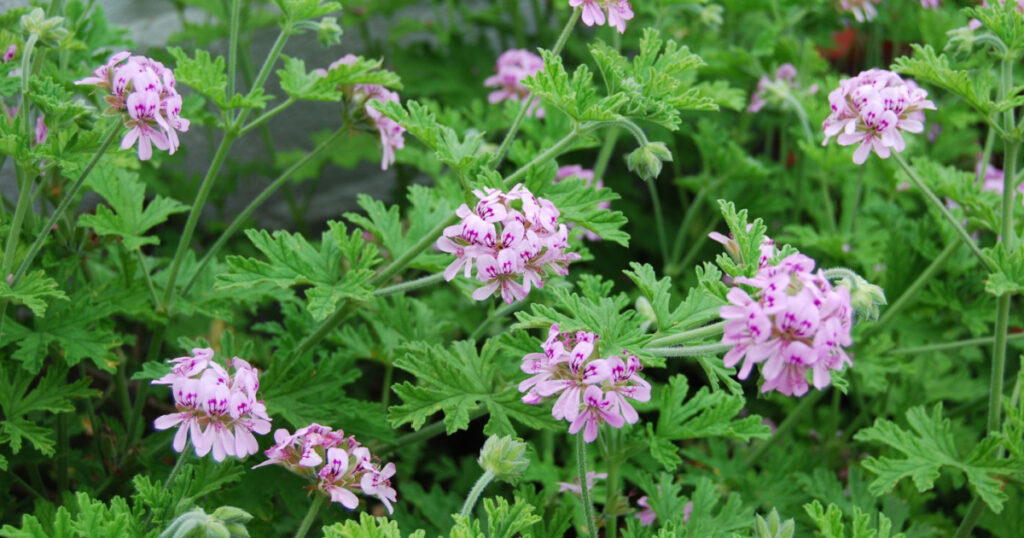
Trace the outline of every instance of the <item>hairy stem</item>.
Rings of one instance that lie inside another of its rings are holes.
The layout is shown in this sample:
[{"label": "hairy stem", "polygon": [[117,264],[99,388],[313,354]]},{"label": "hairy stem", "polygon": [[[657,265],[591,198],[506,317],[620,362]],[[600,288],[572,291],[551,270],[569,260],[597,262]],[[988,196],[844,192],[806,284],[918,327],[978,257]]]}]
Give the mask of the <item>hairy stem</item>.
[{"label": "hairy stem", "polygon": [[468,517],[481,494],[486,487],[495,478],[495,473],[490,470],[486,470],[479,478],[473,486],[464,503],[460,512],[461,517]]},{"label": "hairy stem", "polygon": [[663,264],[668,262],[669,254],[663,215],[659,196],[653,180],[647,180],[646,183],[652,201],[654,212],[656,227],[656,231],[658,242],[662,257]]},{"label": "hairy stem", "polygon": [[[989,345],[995,342],[995,336],[986,336],[977,338],[920,346],[893,349],[886,352],[885,355],[902,355],[921,354],[945,351],[966,347],[981,345]],[[1024,333],[1015,333],[1007,335],[1007,342],[1018,340],[1024,338]]]},{"label": "hairy stem", "polygon": [[656,356],[667,357],[690,357],[712,355],[718,354],[727,351],[734,346],[730,344],[708,344],[706,345],[679,347],[646,348],[642,351]]},{"label": "hairy stem", "polygon": [[598,533],[595,514],[587,481],[586,450],[586,444],[583,438],[583,432],[576,433],[577,441],[577,459],[582,501],[584,509],[588,534],[594,538],[598,538]]},{"label": "hairy stem", "polygon": [[656,346],[671,346],[705,338],[711,336],[716,336],[721,335],[726,323],[724,320],[716,323],[677,333],[656,338],[649,342],[649,345]]}]

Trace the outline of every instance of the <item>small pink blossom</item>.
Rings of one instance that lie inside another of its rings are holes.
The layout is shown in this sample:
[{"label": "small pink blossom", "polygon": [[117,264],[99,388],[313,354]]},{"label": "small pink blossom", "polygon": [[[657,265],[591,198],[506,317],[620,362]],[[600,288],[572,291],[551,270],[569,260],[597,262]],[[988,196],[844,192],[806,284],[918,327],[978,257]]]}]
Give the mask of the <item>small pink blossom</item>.
[{"label": "small pink blossom", "polygon": [[582,430],[586,442],[595,441],[600,424],[607,424],[618,429],[626,423],[633,424],[640,418],[628,400],[645,402],[650,400],[650,385],[638,375],[642,367],[638,358],[624,351],[624,358],[616,357],[598,358],[598,335],[589,332],[561,333],[557,323],[549,328],[548,338],[541,346],[543,353],[530,353],[523,357],[522,372],[532,375],[518,385],[519,391],[525,393],[521,401],[534,406],[554,396],[558,396],[552,407],[552,417],[570,422],[569,433],[574,434]]},{"label": "small pink blossom", "polygon": [[355,494],[357,488],[365,495],[376,497],[383,503],[388,512],[392,513],[397,494],[389,481],[396,471],[395,464],[389,463],[380,468],[378,459],[374,456],[352,436],[346,437],[342,431],[314,423],[291,434],[285,428],[275,431],[275,445],[264,452],[268,459],[253,469],[273,464],[280,465],[316,484],[315,489],[351,511],[358,506],[359,501]]},{"label": "small pink blossom", "polygon": [[[544,65],[541,57],[525,49],[510,49],[499,56],[495,66],[496,74],[489,77],[483,82],[485,87],[498,88],[488,95],[488,101],[492,104],[507,100],[520,102],[526,100],[529,96],[529,90],[521,84],[524,79],[543,69]],[[530,105],[528,113],[538,118],[543,118],[546,112],[535,99]]]},{"label": "small pink blossom", "polygon": [[761,374],[765,381],[761,388],[762,393],[774,390],[790,396],[801,396],[809,391],[807,373],[811,374],[813,386],[820,390],[831,384],[830,371],[843,369],[853,363],[844,349],[851,345],[852,313],[849,291],[843,285],[833,286],[820,270],[815,272],[815,261],[801,254],[791,254],[774,265],[762,264],[754,277],[736,277],[732,283],[753,287],[753,293],[737,286],[727,293],[728,304],[720,308],[720,316],[726,321],[721,342],[731,347],[724,357],[724,366],[731,367],[743,362],[737,377],[746,380],[755,365],[763,363]]},{"label": "small pink blossom", "polygon": [[258,372],[245,361],[236,358],[227,364],[231,371],[213,359],[213,350],[208,348],[195,348],[192,356],[173,359],[173,371],[151,383],[171,386],[177,412],[158,417],[155,422],[155,429],[163,430],[178,426],[173,445],[175,451],[182,452],[189,437],[198,456],[203,457],[212,451],[215,461],[222,461],[228,456],[243,458],[258,451],[259,447],[253,433],[262,435],[270,432],[271,420],[262,401],[257,399]]},{"label": "small pink blossom", "polygon": [[11,44],[5,51],[2,56],[2,62],[7,63],[13,60],[17,53],[18,49],[17,45]]},{"label": "small pink blossom", "polygon": [[462,221],[446,228],[435,244],[438,250],[455,255],[455,260],[444,270],[444,278],[450,282],[461,272],[469,278],[476,267],[476,276],[482,285],[472,293],[475,300],[485,300],[499,290],[504,301],[510,303],[523,300],[533,287],[543,287],[543,276],[547,272],[564,275],[568,273],[568,264],[580,258],[579,254],[568,252],[568,233],[566,225],[558,223],[559,211],[549,200],[537,198],[520,184],[507,193],[494,189],[473,192],[479,200],[472,210],[465,203],[456,209],[456,214]]},{"label": "small pink blossom", "polygon": [[103,97],[108,104],[107,114],[121,115],[122,121],[129,131],[122,140],[122,148],[127,149],[138,143],[138,155],[141,161],[152,158],[152,145],[173,155],[179,146],[178,132],[186,132],[190,125],[189,120],[180,117],[182,99],[176,90],[173,72],[161,63],[145,56],[131,56],[129,52],[123,51],[111,56],[107,63],[93,71],[92,76],[76,81],[75,85],[92,85],[109,94]]},{"label": "small pink blossom", "polygon": [[[607,20],[609,26],[615,28],[620,33],[625,33],[626,23],[635,16],[630,2],[626,0],[569,0],[569,5],[574,8],[582,6],[581,19],[586,26],[604,25]],[[607,10],[607,18],[604,14]]]},{"label": "small pink blossom", "polygon": [[37,145],[45,142],[48,136],[48,129],[45,122],[45,115],[41,115],[36,119],[35,128],[35,142]]},{"label": "small pink blossom", "polygon": [[826,145],[833,135],[838,135],[837,141],[842,146],[859,144],[852,160],[857,164],[863,164],[872,150],[882,158],[888,158],[893,150],[900,153],[906,148],[902,132],[919,133],[924,131],[924,110],[934,110],[935,106],[927,97],[927,92],[911,81],[905,81],[893,72],[879,69],[870,69],[852,78],[840,80],[840,86],[829,94],[831,113],[823,122],[822,128],[826,136],[822,145]]},{"label": "small pink blossom", "polygon": [[[570,492],[581,496],[582,490],[580,484],[579,477],[574,477],[571,482],[557,482],[559,487],[558,492]],[[591,471],[588,471],[586,475],[586,481],[588,489],[593,489],[598,479],[607,479],[608,474]]]},{"label": "small pink blossom", "polygon": [[873,20],[877,15],[877,11],[873,4],[877,4],[882,0],[839,0],[839,4],[840,8],[846,11],[852,12],[855,18],[859,22],[864,22]]},{"label": "small pink blossom", "polygon": [[[801,86],[796,80],[797,72],[796,67],[789,63],[785,63],[778,67],[772,79],[762,76],[759,80],[755,91],[751,96],[750,103],[746,110],[750,113],[757,113],[767,104],[769,99],[781,102],[780,96],[786,96]],[[807,93],[812,94],[816,93],[817,89],[816,85],[809,88]]]}]

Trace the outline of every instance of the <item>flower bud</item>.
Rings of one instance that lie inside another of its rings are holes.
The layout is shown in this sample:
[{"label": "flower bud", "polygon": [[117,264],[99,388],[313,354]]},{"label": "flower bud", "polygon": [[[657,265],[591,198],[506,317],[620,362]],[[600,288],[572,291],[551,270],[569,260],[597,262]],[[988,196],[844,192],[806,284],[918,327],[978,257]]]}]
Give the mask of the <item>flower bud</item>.
[{"label": "flower bud", "polygon": [[63,17],[58,17],[46,18],[45,13],[41,8],[35,8],[29,14],[23,15],[20,19],[20,24],[22,33],[26,38],[31,35],[36,35],[38,39],[38,43],[42,46],[53,48],[59,45],[60,41],[66,38],[69,34],[68,30],[61,26],[64,20]]},{"label": "flower bud", "polygon": [[657,323],[657,316],[649,300],[645,297],[642,296],[637,298],[635,305],[635,309],[640,315],[643,320],[642,328],[645,332],[650,325]]},{"label": "flower bud", "polygon": [[316,25],[317,37],[318,41],[321,45],[326,47],[339,44],[344,30],[339,26],[335,17],[325,17]]},{"label": "flower bud", "polygon": [[767,520],[760,515],[756,515],[755,524],[755,532],[754,534],[756,538],[793,538],[795,530],[794,519],[789,519],[784,522],[781,519],[776,509],[773,508],[772,512],[768,516]]},{"label": "flower bud", "polygon": [[871,284],[858,274],[848,269],[842,268],[833,268],[825,271],[826,277],[836,281],[836,284],[844,286],[849,290],[851,307],[857,315],[870,320],[877,320],[879,316],[879,306],[888,304],[883,289],[879,286]]},{"label": "flower bud", "polygon": [[663,161],[671,162],[673,160],[670,152],[663,142],[652,142],[638,148],[629,154],[626,159],[629,171],[636,173],[641,179],[648,180],[654,179],[660,174]]},{"label": "flower bud", "polygon": [[486,441],[482,449],[478,462],[484,470],[492,472],[496,478],[508,482],[512,482],[525,471],[529,464],[529,460],[525,457],[526,443],[517,440],[510,436],[499,437],[493,434]]}]

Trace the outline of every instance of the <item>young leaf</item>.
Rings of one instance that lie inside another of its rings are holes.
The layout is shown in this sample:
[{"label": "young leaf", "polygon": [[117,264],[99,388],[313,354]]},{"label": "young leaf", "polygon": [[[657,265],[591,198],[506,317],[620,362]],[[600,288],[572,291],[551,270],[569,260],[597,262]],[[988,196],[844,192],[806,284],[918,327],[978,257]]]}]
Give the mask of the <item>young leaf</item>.
[{"label": "young leaf", "polygon": [[971,487],[994,512],[999,513],[1008,496],[1001,490],[1002,483],[990,475],[1013,471],[1004,466],[993,454],[998,443],[994,438],[987,438],[981,443],[964,459],[955,446],[950,420],[942,417],[943,405],[937,403],[930,416],[923,406],[912,407],[905,413],[913,433],[901,428],[889,420],[877,419],[872,427],[860,431],[853,437],[858,441],[882,443],[903,454],[904,459],[870,457],[862,461],[863,466],[879,476],[870,485],[870,492],[878,497],[889,491],[902,479],[910,477],[920,493],[931,489],[942,467],[952,467],[964,473]]},{"label": "young leaf", "polygon": [[1019,249],[1011,253],[1007,251],[1003,242],[999,242],[993,249],[986,249],[986,253],[995,264],[998,270],[990,275],[985,282],[985,290],[992,295],[999,296],[1006,293],[1015,294],[1024,292],[1024,252]]},{"label": "young leaf", "polygon": [[48,301],[63,300],[69,300],[64,292],[57,287],[57,282],[45,275],[44,270],[38,270],[27,274],[16,282],[13,288],[9,286],[6,279],[0,279],[0,299],[8,300],[18,304],[22,304],[29,308],[35,316],[42,318],[45,314]]},{"label": "young leaf", "polygon": [[[402,538],[398,523],[383,517],[375,517],[363,511],[360,515],[358,523],[351,519],[342,523],[338,523],[322,529],[324,538]],[[411,538],[418,534],[422,535],[422,531],[418,531],[409,537]]]},{"label": "young leaf", "polygon": [[974,81],[978,79],[966,71],[953,69],[945,55],[937,55],[930,45],[910,44],[913,51],[913,57],[902,56],[896,59],[892,67],[897,72],[914,77],[919,82],[926,82],[943,88],[960,97],[979,112],[986,116],[991,112],[992,101],[987,97],[989,91],[988,87],[977,88]]},{"label": "young leaf", "polygon": [[130,251],[148,244],[159,244],[158,237],[145,235],[151,228],[165,222],[170,215],[187,211],[189,207],[175,200],[161,196],[155,196],[144,209],[145,187],[136,174],[126,170],[120,169],[110,174],[91,174],[88,185],[106,200],[109,206],[97,206],[94,214],[82,215],[79,220],[80,225],[92,228],[99,236],[112,235],[121,237],[125,248]]},{"label": "young leaf", "polygon": [[[812,502],[804,505],[805,511],[818,528],[823,538],[847,538],[846,528],[842,511],[837,505],[830,503],[826,511],[817,499]],[[865,513],[858,507],[853,508],[853,527],[849,538],[905,538],[903,533],[892,534],[892,523],[886,515],[880,512],[877,515],[877,525],[872,526],[872,518],[870,514]]]},{"label": "young leaf", "polygon": [[236,94],[228,98],[226,94],[227,85],[226,62],[224,58],[220,56],[212,58],[208,52],[202,49],[196,50],[195,57],[191,58],[179,47],[169,47],[168,52],[176,59],[176,65],[174,71],[177,82],[187,85],[211,101],[221,110],[237,108],[262,109],[273,96],[265,95],[261,89],[246,95]]}]

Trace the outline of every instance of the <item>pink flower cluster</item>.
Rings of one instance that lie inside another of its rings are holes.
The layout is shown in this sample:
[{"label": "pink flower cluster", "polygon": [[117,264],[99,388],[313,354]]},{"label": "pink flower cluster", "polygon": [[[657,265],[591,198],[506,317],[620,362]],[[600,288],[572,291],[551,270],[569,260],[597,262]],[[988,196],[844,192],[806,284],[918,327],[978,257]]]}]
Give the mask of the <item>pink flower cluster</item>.
[{"label": "pink flower cluster", "polygon": [[[506,100],[518,101],[525,101],[529,95],[529,91],[521,82],[526,78],[543,69],[544,65],[541,57],[525,49],[511,49],[501,54],[496,62],[495,69],[497,73],[487,78],[484,82],[485,87],[499,88],[488,95],[488,101],[493,104]],[[545,109],[535,100],[529,106],[527,113],[541,119],[545,116]]]},{"label": "pink flower cluster", "polygon": [[[597,189],[604,189],[604,183],[600,178],[594,183],[594,170],[586,169],[579,165],[567,165],[561,167],[557,170],[556,177],[553,183],[557,183],[568,177],[577,177],[583,179],[587,187],[593,187]],[[589,230],[583,228],[583,237],[591,241],[600,241],[601,237]],[[597,209],[606,210],[610,209],[611,205],[610,201],[605,201],[597,203]],[[571,230],[574,226],[571,222],[567,227]]]},{"label": "pink flower cluster", "polygon": [[872,150],[881,158],[889,158],[891,149],[901,153],[905,148],[905,142],[901,132],[919,133],[923,131],[924,109],[934,110],[935,106],[927,97],[927,92],[910,81],[905,81],[893,72],[879,69],[870,69],[852,78],[840,80],[840,86],[828,95],[831,112],[822,125],[826,138],[821,145],[826,145],[832,136],[838,134],[837,140],[841,147],[860,143],[852,159],[857,164],[863,164]]},{"label": "pink flower cluster", "polygon": [[877,11],[873,4],[877,4],[882,0],[839,0],[839,5],[841,9],[852,12],[856,20],[859,22],[872,21],[877,15]]},{"label": "pink flower cluster", "polygon": [[557,274],[566,275],[568,263],[580,259],[580,254],[568,252],[568,233],[566,225],[558,222],[559,212],[552,202],[535,196],[519,183],[507,193],[489,187],[485,193],[477,190],[473,193],[480,199],[473,211],[464,203],[455,212],[463,221],[446,228],[436,243],[438,250],[455,255],[456,259],[445,269],[444,278],[448,281],[453,280],[461,268],[467,278],[475,265],[477,279],[484,285],[473,292],[473,299],[480,301],[489,297],[500,288],[502,298],[507,303],[524,300],[532,287],[543,287],[542,277],[546,268]]},{"label": "pink flower cluster", "polygon": [[359,502],[353,491],[358,487],[367,496],[377,497],[385,506],[389,513],[393,512],[392,503],[396,501],[396,492],[389,481],[396,471],[395,464],[389,463],[380,468],[379,459],[374,456],[352,436],[346,437],[341,430],[334,431],[329,427],[313,423],[291,434],[285,429],[277,429],[274,435],[276,444],[264,452],[268,460],[252,468],[275,464],[282,465],[291,471],[318,483],[316,489],[329,496],[332,502],[337,502],[349,510],[355,509]]},{"label": "pink flower cluster", "polygon": [[179,146],[178,131],[187,132],[190,122],[180,116],[183,100],[176,90],[173,72],[161,63],[144,56],[132,56],[127,50],[111,55],[106,64],[96,69],[91,76],[75,82],[76,85],[93,85],[110,93],[104,97],[109,106],[106,112],[110,114],[120,114],[126,127],[130,129],[121,142],[122,149],[127,149],[138,143],[138,154],[140,161],[152,158],[152,145],[173,155]]},{"label": "pink flower cluster", "polygon": [[560,333],[558,323],[550,326],[548,338],[542,345],[543,353],[531,353],[523,357],[522,371],[532,376],[519,384],[518,391],[526,393],[521,400],[528,404],[539,404],[547,398],[559,395],[551,411],[555,419],[570,421],[569,434],[576,434],[583,428],[584,440],[589,443],[597,438],[599,424],[605,423],[619,429],[626,423],[633,424],[638,421],[638,414],[627,399],[643,402],[650,400],[650,385],[638,375],[643,366],[637,357],[623,350],[623,357],[597,358],[597,335],[589,332]]},{"label": "pink flower cluster", "polygon": [[726,296],[730,304],[722,306],[719,313],[726,322],[721,343],[732,346],[724,358],[724,365],[731,367],[744,360],[737,377],[745,380],[756,363],[764,362],[762,392],[776,390],[788,396],[801,396],[808,391],[807,372],[813,369],[813,385],[820,390],[831,384],[830,370],[841,370],[852,363],[844,348],[851,345],[852,311],[849,292],[843,285],[833,287],[822,271],[814,272],[815,262],[804,254],[792,254],[775,265],[762,266],[753,278],[736,277],[733,282],[753,287],[757,290],[750,295],[740,287],[733,287]]},{"label": "pink flower cluster", "polygon": [[[373,107],[369,102],[375,99],[384,102],[400,102],[398,93],[376,84],[358,84],[343,89],[348,101],[354,105],[363,107],[366,117],[378,131],[382,150],[382,170],[387,170],[395,161],[395,150],[404,148],[404,136],[405,128]],[[325,78],[329,70],[333,70],[342,65],[353,65],[359,58],[352,54],[348,54],[338,60],[330,64],[327,70],[319,69],[313,72]]]},{"label": "pink flower cluster", "polygon": [[586,26],[601,25],[606,23],[605,11],[607,11],[607,20],[608,26],[616,28],[619,33],[624,33],[626,28],[626,22],[632,19],[634,15],[631,4],[628,0],[569,0],[569,5],[574,8],[582,5],[582,20]]},{"label": "pink flower cluster", "polygon": [[223,461],[228,456],[243,458],[258,451],[259,447],[253,433],[267,434],[272,426],[263,401],[256,398],[259,387],[258,371],[247,362],[237,357],[228,362],[226,368],[215,360],[213,350],[209,348],[194,348],[191,355],[170,360],[174,365],[172,372],[152,382],[152,384],[171,385],[177,412],[158,417],[154,424],[156,429],[163,430],[178,426],[173,445],[175,451],[182,452],[189,437],[194,446],[196,455],[202,457],[212,451],[214,460]]}]

